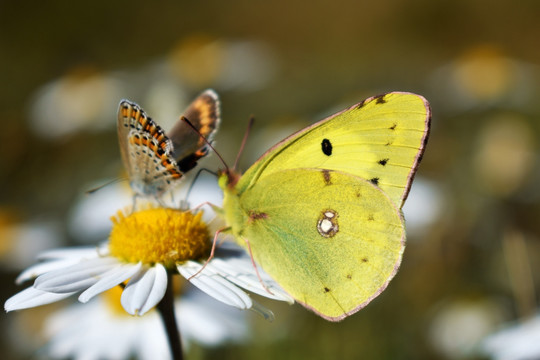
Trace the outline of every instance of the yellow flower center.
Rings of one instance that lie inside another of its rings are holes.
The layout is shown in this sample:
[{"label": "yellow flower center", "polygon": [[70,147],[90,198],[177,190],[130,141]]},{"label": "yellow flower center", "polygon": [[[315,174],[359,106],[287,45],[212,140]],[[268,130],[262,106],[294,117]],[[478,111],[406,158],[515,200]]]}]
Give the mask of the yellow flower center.
[{"label": "yellow flower center", "polygon": [[134,263],[141,262],[147,264],[161,263],[168,268],[174,268],[176,263],[192,259],[199,259],[207,254],[210,247],[209,234],[206,224],[201,220],[202,212],[196,214],[169,208],[154,208],[136,212],[126,216],[123,212],[119,211],[116,216],[111,218],[113,226],[110,236],[109,248],[112,255],[124,261]]},{"label": "yellow flower center", "polygon": [[128,313],[124,309],[121,304],[121,296],[124,289],[120,286],[116,286],[104,292],[103,295],[106,303],[109,309],[113,314],[118,315],[125,315]]}]

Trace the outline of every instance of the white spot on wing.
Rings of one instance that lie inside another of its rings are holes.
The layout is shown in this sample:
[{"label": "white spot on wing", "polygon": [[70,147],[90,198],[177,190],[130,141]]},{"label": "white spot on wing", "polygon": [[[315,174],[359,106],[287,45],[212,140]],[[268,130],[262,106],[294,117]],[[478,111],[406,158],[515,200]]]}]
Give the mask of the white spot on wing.
[{"label": "white spot on wing", "polygon": [[326,238],[332,237],[339,232],[339,226],[337,221],[338,215],[336,211],[332,210],[324,210],[318,220],[317,225],[317,229],[320,235]]}]

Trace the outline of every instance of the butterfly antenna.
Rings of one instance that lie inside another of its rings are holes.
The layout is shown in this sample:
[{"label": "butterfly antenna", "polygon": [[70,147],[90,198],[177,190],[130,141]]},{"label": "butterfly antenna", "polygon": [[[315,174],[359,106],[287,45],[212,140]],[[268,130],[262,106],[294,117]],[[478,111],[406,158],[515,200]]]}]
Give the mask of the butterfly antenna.
[{"label": "butterfly antenna", "polygon": [[247,140],[255,119],[253,115],[251,115],[242,141],[241,146],[237,155],[233,168],[233,170],[236,170],[239,162],[239,160],[244,150]]},{"label": "butterfly antenna", "polygon": [[229,168],[224,160],[218,151],[214,148],[209,140],[203,136],[200,132],[185,116],[181,116],[181,120],[188,124],[206,143],[218,157],[223,164],[226,169],[230,169]]},{"label": "butterfly antenna", "polygon": [[90,195],[107,186],[114,183],[126,180],[128,179],[122,178],[116,178],[101,185],[92,189],[85,191],[85,194]]}]

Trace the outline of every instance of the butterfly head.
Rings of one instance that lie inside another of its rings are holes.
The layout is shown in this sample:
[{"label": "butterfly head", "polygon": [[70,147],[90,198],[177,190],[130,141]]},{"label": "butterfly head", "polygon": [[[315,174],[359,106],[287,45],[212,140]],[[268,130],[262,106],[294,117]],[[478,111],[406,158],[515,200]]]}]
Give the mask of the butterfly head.
[{"label": "butterfly head", "polygon": [[227,169],[220,170],[218,174],[218,183],[221,188],[225,190],[225,189],[230,190],[230,189],[234,189],[239,180],[241,176],[241,175],[232,169],[230,168],[225,168]]}]

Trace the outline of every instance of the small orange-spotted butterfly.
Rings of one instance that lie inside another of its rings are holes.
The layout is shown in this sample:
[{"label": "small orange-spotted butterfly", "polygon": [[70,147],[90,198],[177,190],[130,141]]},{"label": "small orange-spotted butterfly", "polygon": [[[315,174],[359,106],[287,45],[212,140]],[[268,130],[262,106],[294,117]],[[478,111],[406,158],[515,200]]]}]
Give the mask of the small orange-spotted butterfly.
[{"label": "small orange-spotted butterfly", "polygon": [[188,171],[196,166],[198,160],[209,153],[209,149],[207,143],[201,135],[211,142],[220,122],[219,98],[213,90],[206,90],[192,102],[182,116],[189,120],[200,133],[195,132],[187,123],[180,119],[168,134],[148,116],[140,106],[128,100],[122,100],[119,105],[117,127],[122,160],[129,176],[131,188],[138,195],[158,197],[169,189]]}]

